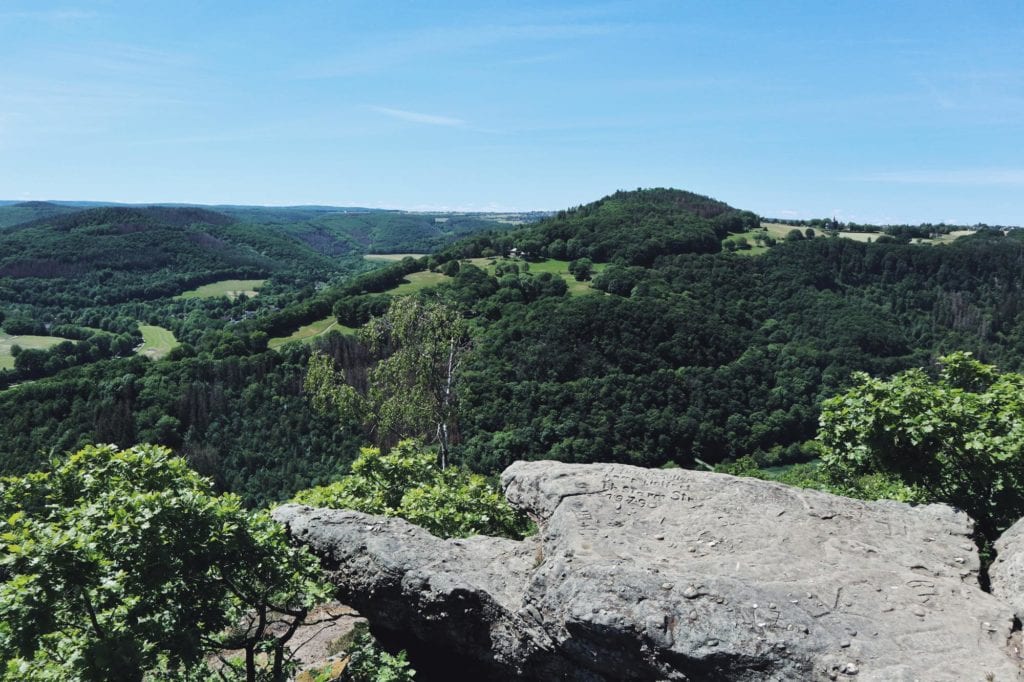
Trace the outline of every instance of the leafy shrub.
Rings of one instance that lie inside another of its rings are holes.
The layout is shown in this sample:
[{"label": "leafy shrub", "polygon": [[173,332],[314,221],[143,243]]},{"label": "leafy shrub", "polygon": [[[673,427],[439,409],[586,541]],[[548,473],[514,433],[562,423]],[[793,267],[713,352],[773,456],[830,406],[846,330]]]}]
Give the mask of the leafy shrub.
[{"label": "leafy shrub", "polygon": [[[289,672],[284,644],[310,605],[327,595],[317,560],[304,549],[291,547],[282,527],[271,520],[266,512],[247,513],[235,495],[214,496],[210,483],[161,446],[140,446],[120,452],[115,446],[91,446],[54,465],[52,471],[0,479],[0,655],[7,664],[0,674],[4,680],[111,680],[172,679],[204,668],[204,658],[223,649],[244,649],[248,655],[235,668],[227,661],[222,676],[283,680]],[[255,653],[265,653],[270,664],[257,672]],[[271,630],[275,623],[285,635],[275,636]]]},{"label": "leafy shrub", "polygon": [[988,542],[1024,514],[1024,375],[998,372],[994,366],[982,364],[963,352],[941,358],[939,375],[934,379],[920,369],[910,369],[884,381],[862,373],[854,374],[857,386],[823,404],[819,439],[823,445],[822,460],[831,480],[845,492],[865,496],[881,496],[919,502],[945,502],[964,510],[976,520],[981,538]]},{"label": "leafy shrub", "polygon": [[359,457],[352,465],[352,473],[338,482],[302,491],[294,497],[293,502],[319,507],[351,509],[367,513],[401,517],[422,526],[439,537],[464,537],[476,534],[496,535],[517,538],[524,537],[529,527],[529,522],[513,508],[487,479],[454,466],[441,469],[437,466],[435,454],[415,440],[403,440],[386,455],[376,448],[363,448]]},{"label": "leafy shrub", "polygon": [[416,674],[408,662],[406,651],[401,651],[396,654],[390,654],[379,645],[369,632],[365,624],[358,624],[356,628],[348,666],[342,679],[346,682],[411,682]]}]

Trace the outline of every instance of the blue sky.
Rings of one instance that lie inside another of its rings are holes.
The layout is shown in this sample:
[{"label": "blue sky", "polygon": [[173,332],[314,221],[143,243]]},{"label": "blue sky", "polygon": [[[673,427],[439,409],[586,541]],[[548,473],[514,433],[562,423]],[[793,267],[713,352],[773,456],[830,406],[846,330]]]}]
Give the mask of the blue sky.
[{"label": "blue sky", "polygon": [[667,185],[700,192],[770,217],[836,217],[862,222],[1024,223],[1024,3],[1015,2],[833,2],[699,2],[644,0],[625,2],[437,2],[400,0],[295,2],[27,2],[0,0],[0,198],[214,203],[355,205],[415,209],[486,210],[554,209],[589,202],[618,189]]}]

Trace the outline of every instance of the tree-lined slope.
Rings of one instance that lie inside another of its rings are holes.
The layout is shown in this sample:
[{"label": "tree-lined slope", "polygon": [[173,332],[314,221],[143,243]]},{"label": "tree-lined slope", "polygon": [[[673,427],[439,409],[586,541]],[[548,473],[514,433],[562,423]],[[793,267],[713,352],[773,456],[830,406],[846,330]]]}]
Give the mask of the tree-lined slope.
[{"label": "tree-lined slope", "polygon": [[601,297],[525,296],[522,279],[491,276],[464,263],[454,278],[435,292],[481,322],[477,351],[466,374],[460,455],[482,469],[496,470],[517,459],[545,457],[574,461],[621,461],[655,465],[670,461],[692,466],[698,458],[712,463],[752,453],[768,465],[812,456],[805,442],[814,437],[820,401],[844,387],[853,371],[887,374],[924,363],[944,352],[962,348],[1012,369],[1020,365],[1024,352],[1020,281],[1024,244],[1016,232],[985,231],[946,245],[871,244],[827,237],[786,240],[754,259],[726,253],[658,251],[648,265],[641,245],[655,233],[665,243],[680,244],[718,219],[742,230],[757,217],[684,192],[655,190],[618,194],[505,235],[476,235],[440,253],[438,269],[461,257],[524,251],[539,257],[560,254],[562,247],[577,249],[565,257],[592,257],[610,261],[591,286],[610,295]]},{"label": "tree-lined slope", "polygon": [[[708,229],[717,238],[724,222],[739,219],[737,230],[758,218],[711,200],[671,189],[621,193],[530,226],[473,235],[422,260],[409,258],[319,290],[307,284],[289,294],[271,279],[253,300],[165,301],[160,307],[123,304],[137,317],[159,313],[166,318],[145,320],[172,330],[182,345],[158,363],[124,359],[71,370],[0,394],[0,409],[14,417],[0,424],[0,456],[4,469],[22,471],[38,462],[37,453],[99,440],[125,445],[146,439],[176,447],[226,488],[243,492],[249,500],[279,499],[300,487],[327,480],[354,458],[361,434],[358,422],[336,432],[328,421],[310,414],[301,389],[310,350],[293,346],[268,353],[267,343],[334,314],[351,329],[386,311],[407,275],[436,270],[413,294],[437,300],[467,318],[474,348],[464,364],[452,460],[491,473],[520,458],[631,462],[645,465],[714,463],[752,454],[762,466],[811,458],[821,402],[847,387],[854,370],[887,376],[959,348],[1009,371],[1024,365],[1021,277],[1024,243],[1015,232],[986,231],[939,246],[863,242],[825,237],[785,240],[754,258],[726,252],[663,252],[639,266],[635,246],[649,239],[678,245]],[[552,257],[564,245],[577,260],[594,259],[590,296],[571,296],[563,278],[525,260],[497,258],[514,250],[534,258]],[[370,358],[354,339],[327,333],[312,342],[355,377],[365,376]],[[215,229],[243,229],[232,223]]]}]

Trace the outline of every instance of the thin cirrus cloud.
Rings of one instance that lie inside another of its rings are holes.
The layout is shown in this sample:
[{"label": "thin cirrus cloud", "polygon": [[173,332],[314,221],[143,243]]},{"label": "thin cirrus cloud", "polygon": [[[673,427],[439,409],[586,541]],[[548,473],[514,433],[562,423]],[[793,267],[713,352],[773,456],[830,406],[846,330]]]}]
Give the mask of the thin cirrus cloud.
[{"label": "thin cirrus cloud", "polygon": [[377,34],[373,42],[361,45],[348,52],[301,65],[293,74],[300,79],[317,79],[364,75],[390,70],[415,61],[441,57],[511,43],[521,47],[528,43],[554,42],[562,44],[568,41],[606,35],[624,29],[624,25],[602,24],[573,25],[561,24],[521,24],[517,25],[486,25],[471,27],[441,27],[396,34]]},{"label": "thin cirrus cloud", "polygon": [[380,106],[369,106],[368,108],[377,113],[400,120],[421,124],[436,126],[457,127],[466,125],[466,121],[455,117],[441,116]]},{"label": "thin cirrus cloud", "polygon": [[855,178],[861,181],[901,184],[990,186],[997,185],[1024,185],[1024,169],[998,169],[931,170],[879,172]]},{"label": "thin cirrus cloud", "polygon": [[65,22],[92,19],[98,16],[96,12],[72,9],[60,9],[56,10],[16,11],[0,12],[0,21],[7,20],[22,20],[52,22]]}]

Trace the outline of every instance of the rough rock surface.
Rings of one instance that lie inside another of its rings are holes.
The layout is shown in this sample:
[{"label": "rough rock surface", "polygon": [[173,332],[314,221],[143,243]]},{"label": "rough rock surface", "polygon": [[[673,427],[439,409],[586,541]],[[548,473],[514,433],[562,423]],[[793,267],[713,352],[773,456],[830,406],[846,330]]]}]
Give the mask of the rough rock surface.
[{"label": "rough rock surface", "polygon": [[752,479],[681,470],[650,470],[620,465],[573,465],[551,462],[518,462],[501,476],[508,499],[537,519],[541,533],[523,542],[484,537],[445,541],[401,520],[289,505],[274,514],[323,557],[345,599],[365,615],[376,632],[394,635],[415,656],[432,656],[482,679],[651,680],[1018,680],[1024,678],[1012,647],[1013,611],[977,586],[978,556],[970,539],[971,519],[943,505],[912,507],[893,502],[863,502]]},{"label": "rough rock surface", "polygon": [[995,544],[996,558],[989,570],[992,593],[1007,603],[1012,608],[1018,620],[1024,620],[1024,519],[1021,519],[1002,534]]}]

